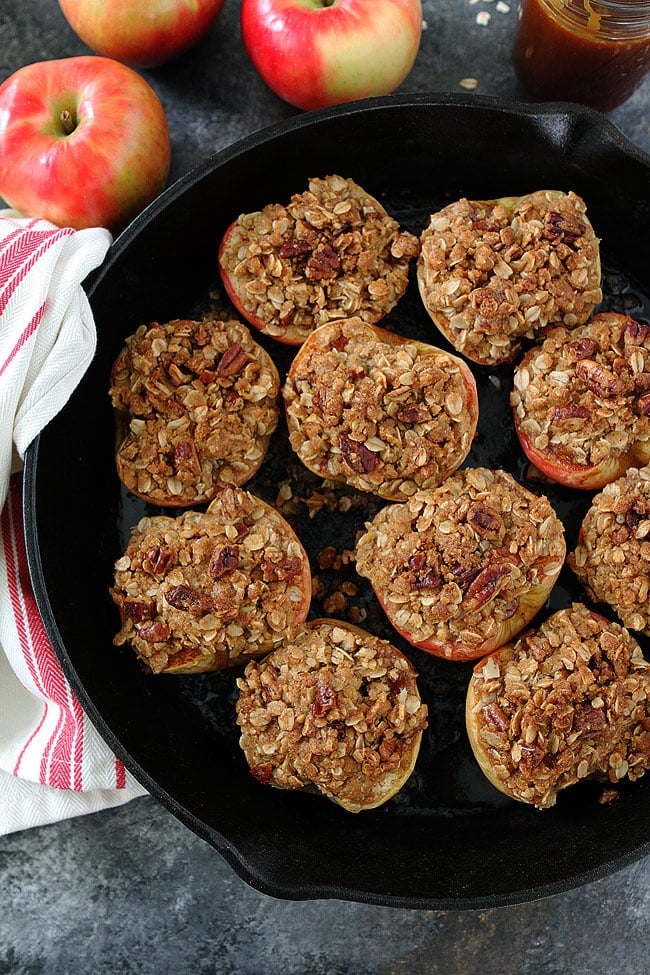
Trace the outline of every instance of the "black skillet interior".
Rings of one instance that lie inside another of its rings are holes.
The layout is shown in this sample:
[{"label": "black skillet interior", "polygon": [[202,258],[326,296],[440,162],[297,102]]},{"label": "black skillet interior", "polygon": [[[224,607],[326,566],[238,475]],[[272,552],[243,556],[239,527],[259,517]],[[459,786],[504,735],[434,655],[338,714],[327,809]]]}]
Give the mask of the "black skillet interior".
[{"label": "black skillet interior", "polygon": [[[552,187],[581,193],[603,245],[605,306],[647,320],[650,314],[650,163],[598,114],[566,105],[527,107],[468,96],[396,96],[306,115],[262,132],[220,153],[171,188],[119,237],[89,289],[98,331],[97,356],[71,400],[30,449],[26,460],[25,495],[29,560],[39,607],[66,674],[102,735],[149,791],[195,832],[217,848],[250,884],[273,895],[292,898],[333,897],[395,906],[458,909],[520,902],[566,889],[624,866],[650,851],[648,808],[650,778],[620,789],[617,801],[600,804],[601,788],[588,783],[563,793],[555,809],[543,813],[506,799],[488,784],[476,767],[465,736],[462,712],[470,666],[444,662],[409,649],[431,717],[416,771],[402,793],[380,809],[354,816],[320,798],[268,789],[250,777],[236,739],[233,672],[192,677],[150,677],[141,672],[129,650],[111,646],[118,620],[108,593],[113,567],[131,527],[148,508],[121,489],[113,465],[113,419],[107,393],[110,367],[124,340],[141,322],[196,316],[225,301],[218,282],[216,249],[227,224],[238,215],[303,190],[309,177],[337,172],[361,182],[406,227],[419,234],[430,211],[460,196],[482,199]],[[511,370],[475,368],[481,407],[479,433],[467,464],[507,468],[523,481],[529,476],[513,433],[508,404]],[[357,527],[377,508],[372,498],[353,496],[349,512],[324,509],[312,519],[299,502],[291,516],[325,585],[337,586],[314,562],[323,546],[350,547]],[[280,481],[291,477],[295,494],[303,497],[320,485],[290,461],[279,430],[263,468],[249,488],[273,501]],[[414,283],[388,322],[397,330],[445,346],[425,315]],[[580,492],[544,487],[564,521],[570,546],[589,498]],[[366,626],[402,645],[363,586],[353,601],[367,610]],[[566,570],[544,612],[584,596]],[[268,343],[284,369],[291,354]],[[312,615],[323,615],[323,605],[315,602]]]}]

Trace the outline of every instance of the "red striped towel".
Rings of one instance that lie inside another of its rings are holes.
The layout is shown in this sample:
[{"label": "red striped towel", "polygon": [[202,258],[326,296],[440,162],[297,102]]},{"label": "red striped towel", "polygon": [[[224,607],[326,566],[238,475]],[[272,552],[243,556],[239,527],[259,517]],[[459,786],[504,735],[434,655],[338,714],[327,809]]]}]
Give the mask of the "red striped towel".
[{"label": "red striped towel", "polygon": [[63,673],[50,644],[31,590],[24,543],[20,469],[26,448],[45,425],[61,409],[86,370],[95,351],[96,338],[92,313],[81,283],[103,260],[112,238],[106,229],[77,231],[22,217],[8,210],[0,212],[0,604],[0,834],[69,817],[122,803],[145,792],[117,760],[82,710]]}]

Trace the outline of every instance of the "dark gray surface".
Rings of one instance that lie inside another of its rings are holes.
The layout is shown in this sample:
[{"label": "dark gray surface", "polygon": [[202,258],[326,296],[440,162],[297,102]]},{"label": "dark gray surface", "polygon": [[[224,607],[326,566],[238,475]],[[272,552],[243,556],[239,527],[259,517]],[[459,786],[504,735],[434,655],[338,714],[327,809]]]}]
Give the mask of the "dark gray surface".
[{"label": "dark gray surface", "polygon": [[[464,912],[403,911],[335,901],[280,902],[249,888],[214,851],[148,797],[110,811],[0,838],[0,973],[141,973],[193,972],[226,975],[326,975],[420,975],[474,972],[493,975],[593,975],[613,971],[625,975],[645,975],[650,954],[650,860],[646,859],[606,879],[562,895],[511,908]],[[254,73],[240,43],[237,0],[226,0],[224,11],[207,38],[192,52],[174,64],[144,74],[157,90],[169,116],[173,147],[172,180],[184,174],[213,152],[266,125],[297,113],[274,96]],[[461,78],[476,77],[479,94],[521,98],[509,61],[517,0],[508,13],[500,13],[494,3],[459,0],[423,0],[427,28],[414,70],[402,91],[462,91]],[[88,53],[66,25],[55,0],[0,0],[0,81],[26,62]],[[650,78],[634,97],[608,116],[638,147],[650,153]],[[475,24],[479,11],[492,13],[487,28]]]}]

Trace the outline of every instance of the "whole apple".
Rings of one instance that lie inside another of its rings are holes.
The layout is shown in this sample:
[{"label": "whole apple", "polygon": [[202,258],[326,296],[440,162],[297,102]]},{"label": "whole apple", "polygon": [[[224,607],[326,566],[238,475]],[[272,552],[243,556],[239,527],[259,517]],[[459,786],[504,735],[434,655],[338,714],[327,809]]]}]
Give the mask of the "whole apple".
[{"label": "whole apple", "polygon": [[419,49],[422,26],[421,0],[241,0],[241,26],[243,42],[255,68],[271,89],[283,99],[296,107],[309,110],[394,91],[410,72]]},{"label": "whole apple", "polygon": [[134,67],[154,67],[173,59],[188,50],[205,34],[221,11],[224,0],[58,0],[62,12],[75,33],[96,53],[119,60]]},{"label": "whole apple", "polygon": [[57,225],[78,229],[101,225],[117,232],[164,189],[170,166],[170,143],[165,109],[149,84],[131,68],[114,60],[93,55],[39,62],[22,67],[0,85],[0,198],[24,214],[46,219]]}]

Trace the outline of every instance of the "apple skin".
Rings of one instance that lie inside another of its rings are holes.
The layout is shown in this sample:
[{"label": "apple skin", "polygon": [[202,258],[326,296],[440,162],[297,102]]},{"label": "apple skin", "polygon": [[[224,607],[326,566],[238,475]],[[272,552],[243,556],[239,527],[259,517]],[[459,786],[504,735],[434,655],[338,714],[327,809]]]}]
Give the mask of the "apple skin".
[{"label": "apple skin", "polygon": [[60,7],[71,28],[94,52],[121,61],[134,67],[154,67],[176,58],[193,46],[208,30],[222,9],[225,0],[149,0],[145,3],[141,0],[59,0]]},{"label": "apple skin", "polygon": [[521,421],[515,414],[514,421],[516,433],[523,451],[530,462],[547,477],[557,483],[570,488],[594,491],[602,488],[624,474],[631,467],[643,467],[650,462],[650,445],[647,441],[634,444],[626,453],[611,455],[596,464],[586,465],[577,464],[557,453],[536,448],[521,426]]},{"label": "apple skin", "polygon": [[311,110],[371,96],[389,94],[402,83],[412,68],[420,45],[422,25],[421,0],[241,0],[241,29],[244,45],[255,68],[272,90],[290,104],[300,109]]},{"label": "apple skin", "polygon": [[118,232],[164,188],[169,172],[171,151],[167,121],[163,105],[150,85],[134,70],[114,60],[92,55],[33,63],[16,71],[0,87],[0,196],[9,205],[29,216],[78,229],[99,225]]}]

